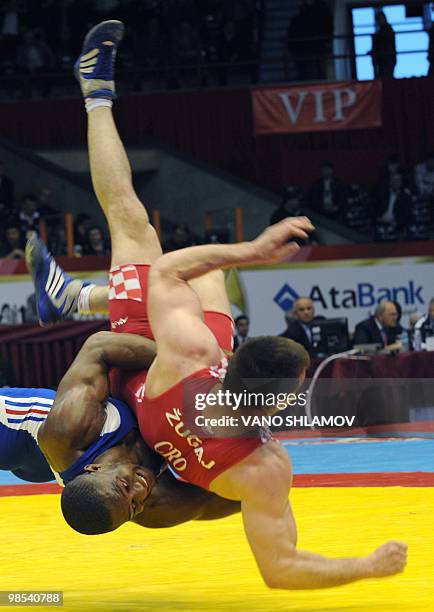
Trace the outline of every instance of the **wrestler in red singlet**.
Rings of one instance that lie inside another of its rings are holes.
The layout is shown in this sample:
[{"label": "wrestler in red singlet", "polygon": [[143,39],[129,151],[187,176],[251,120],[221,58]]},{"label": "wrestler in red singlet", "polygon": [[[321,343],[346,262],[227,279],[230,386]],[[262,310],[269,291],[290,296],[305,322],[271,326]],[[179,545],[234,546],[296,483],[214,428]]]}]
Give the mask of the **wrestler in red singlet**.
[{"label": "wrestler in red singlet", "polygon": [[[112,393],[125,400],[137,415],[142,437],[148,445],[165,458],[167,462],[181,478],[206,489],[217,476],[246,457],[262,444],[261,438],[218,438],[198,436],[187,426],[194,421],[194,406],[191,401],[196,393],[209,393],[218,382],[225,378],[227,363],[226,359],[213,367],[200,370],[174,386],[158,397],[151,399],[145,397],[146,369],[135,373],[114,370],[111,374]],[[153,339],[147,315],[147,300],[148,280],[150,265],[128,265],[112,269],[110,273],[109,297],[110,319],[112,331],[133,333]],[[221,349],[228,353],[233,351],[233,320],[224,313],[204,312],[204,321],[216,337]]]}]

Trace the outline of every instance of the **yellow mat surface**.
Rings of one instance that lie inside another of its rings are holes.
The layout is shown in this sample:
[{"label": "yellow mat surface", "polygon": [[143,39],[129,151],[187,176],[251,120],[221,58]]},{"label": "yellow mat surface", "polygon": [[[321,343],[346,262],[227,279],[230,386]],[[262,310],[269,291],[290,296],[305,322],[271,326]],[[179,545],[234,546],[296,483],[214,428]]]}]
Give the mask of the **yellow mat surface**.
[{"label": "yellow mat surface", "polygon": [[239,515],[220,521],[192,523],[168,530],[147,530],[129,524],[111,534],[89,537],[77,535],[64,524],[60,514],[58,495],[0,498],[1,561],[0,590],[63,590],[66,609],[77,610],[227,611],[281,611],[416,612],[434,609],[434,488],[338,488],[296,489],[290,494],[298,525],[300,548],[331,556],[365,555],[388,539],[401,539],[409,544],[409,564],[405,573],[393,578],[365,581],[333,589],[307,592],[271,591],[263,585],[245,540]]}]

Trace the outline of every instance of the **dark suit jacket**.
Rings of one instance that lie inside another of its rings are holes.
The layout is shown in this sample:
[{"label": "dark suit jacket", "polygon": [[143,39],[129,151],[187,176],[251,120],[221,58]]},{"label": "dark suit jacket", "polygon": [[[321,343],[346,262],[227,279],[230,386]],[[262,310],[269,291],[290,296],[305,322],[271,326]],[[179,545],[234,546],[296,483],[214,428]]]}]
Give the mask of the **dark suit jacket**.
[{"label": "dark suit jacket", "polygon": [[[370,317],[370,318],[361,322],[356,326],[354,336],[353,343],[354,345],[363,344],[378,344],[385,346],[382,335],[378,327],[374,317]],[[401,328],[399,326],[394,328],[385,328],[387,339],[387,345],[395,342],[399,333]]]},{"label": "dark suit jacket", "polygon": [[[235,334],[234,339],[234,343],[233,350],[234,352],[239,348],[240,344],[237,334],[236,336]],[[249,339],[248,337],[247,339]]]},{"label": "dark suit jacket", "polygon": [[346,190],[344,183],[335,177],[332,178],[330,186],[333,204],[338,208],[335,212],[324,210],[323,206],[324,190],[325,180],[322,178],[317,179],[311,186],[309,202],[312,209],[327,216],[337,217],[342,209],[343,205],[345,204]]},{"label": "dark suit jacket", "polygon": [[[411,218],[412,202],[411,195],[405,190],[401,190],[398,195],[395,202],[394,211],[397,227],[405,227]],[[389,203],[389,190],[387,189],[382,192],[378,197],[376,204],[375,215],[378,221],[387,210]]]},{"label": "dark suit jacket", "polygon": [[[302,325],[296,320],[288,322],[287,328],[284,332],[280,334],[281,337],[285,337],[295,341],[302,345],[309,353],[311,356],[315,356],[315,352],[310,340],[307,335]],[[324,320],[324,317],[319,316],[321,317],[317,317],[311,322],[310,327],[320,320]]]}]

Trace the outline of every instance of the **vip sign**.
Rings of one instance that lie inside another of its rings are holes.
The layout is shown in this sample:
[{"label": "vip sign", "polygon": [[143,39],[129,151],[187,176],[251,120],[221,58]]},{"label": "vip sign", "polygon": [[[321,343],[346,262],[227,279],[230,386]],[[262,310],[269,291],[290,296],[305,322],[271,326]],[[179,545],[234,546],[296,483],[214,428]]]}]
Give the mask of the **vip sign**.
[{"label": "vip sign", "polygon": [[249,269],[241,271],[240,275],[251,321],[251,335],[274,334],[281,333],[285,327],[284,314],[292,310],[295,300],[299,297],[310,297],[314,302],[316,314],[329,318],[348,317],[350,329],[373,312],[377,304],[385,299],[397,301],[402,305],[404,313],[403,324],[410,313],[417,312],[424,313],[427,309],[428,302],[434,295],[434,262],[408,258],[404,260],[364,260],[341,262],[322,262],[306,264],[295,264],[258,270]]},{"label": "vip sign", "polygon": [[252,91],[252,101],[256,135],[291,132],[331,131],[345,129],[361,129],[372,128],[381,126],[381,113],[382,85],[380,80],[366,83],[339,83],[303,86],[284,88],[257,88]]}]

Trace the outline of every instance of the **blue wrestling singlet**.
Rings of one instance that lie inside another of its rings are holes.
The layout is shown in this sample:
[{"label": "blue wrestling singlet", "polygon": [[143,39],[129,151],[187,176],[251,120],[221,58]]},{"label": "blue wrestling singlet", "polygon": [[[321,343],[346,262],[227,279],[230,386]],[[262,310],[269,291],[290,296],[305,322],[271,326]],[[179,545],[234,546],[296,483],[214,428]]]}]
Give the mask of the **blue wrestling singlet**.
[{"label": "blue wrestling singlet", "polygon": [[[34,482],[45,482],[54,480],[55,476],[40,449],[37,442],[38,431],[41,425],[46,419],[51,409],[57,392],[47,389],[15,388],[0,388],[0,470],[10,471],[23,480]],[[86,465],[92,462],[105,451],[119,443],[132,429],[137,428],[137,423],[135,417],[126,404],[110,397],[106,404],[107,417],[100,435],[78,460],[65,471],[61,473],[60,477],[65,484],[81,473]]]}]

